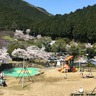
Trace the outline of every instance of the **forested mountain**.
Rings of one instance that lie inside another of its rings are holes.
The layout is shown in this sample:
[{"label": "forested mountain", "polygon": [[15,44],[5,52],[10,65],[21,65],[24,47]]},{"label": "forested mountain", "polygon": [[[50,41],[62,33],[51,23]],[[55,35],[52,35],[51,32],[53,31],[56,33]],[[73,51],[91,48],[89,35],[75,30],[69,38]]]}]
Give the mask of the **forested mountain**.
[{"label": "forested mountain", "polygon": [[7,30],[23,29],[30,28],[31,30],[31,34],[36,34],[34,35],[41,34],[43,36],[51,36],[54,40],[57,37],[69,38],[70,40],[74,39],[76,41],[85,42],[89,42],[93,43],[96,42],[96,5],[85,7],[83,9],[79,9],[74,12],[72,12],[69,14],[60,15],[60,14],[55,15],[55,16],[48,13],[45,9],[38,7],[35,6],[28,3],[23,0],[0,0],[0,29]]},{"label": "forested mountain", "polygon": [[46,11],[42,9],[44,8],[39,8],[29,4],[29,3],[26,2],[22,0],[0,0],[0,28],[7,29],[12,29],[17,27],[18,29],[18,27],[22,29],[23,28],[29,27],[33,26],[34,21],[35,23],[40,21],[50,16],[50,14]]},{"label": "forested mountain", "polygon": [[90,42],[92,43],[96,42],[96,5],[92,6],[89,6],[85,8],[85,6],[83,9],[79,9],[74,12],[69,13],[71,14],[66,14],[62,15],[58,14],[54,16],[49,18],[45,21],[45,20],[37,25],[38,31],[40,33],[43,35],[48,35],[54,37],[52,38],[60,37],[64,37],[62,38],[66,37],[70,39],[74,39],[76,41],[86,42]]}]

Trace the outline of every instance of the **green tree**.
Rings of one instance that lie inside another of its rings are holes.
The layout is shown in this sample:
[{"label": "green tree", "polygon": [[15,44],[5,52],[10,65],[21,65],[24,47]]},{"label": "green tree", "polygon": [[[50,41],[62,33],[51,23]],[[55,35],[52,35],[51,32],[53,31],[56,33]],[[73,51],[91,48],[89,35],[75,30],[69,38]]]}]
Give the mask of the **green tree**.
[{"label": "green tree", "polygon": [[55,52],[65,52],[65,49],[66,43],[63,39],[60,39],[56,40],[56,41],[52,46],[52,51]]},{"label": "green tree", "polygon": [[13,51],[13,50],[18,48],[25,49],[25,46],[23,44],[16,42],[17,43],[10,44],[8,47],[8,52],[11,56],[11,54]]},{"label": "green tree", "polygon": [[87,53],[89,58],[93,58],[96,54],[96,51],[92,48],[88,48],[86,49],[86,53]]}]

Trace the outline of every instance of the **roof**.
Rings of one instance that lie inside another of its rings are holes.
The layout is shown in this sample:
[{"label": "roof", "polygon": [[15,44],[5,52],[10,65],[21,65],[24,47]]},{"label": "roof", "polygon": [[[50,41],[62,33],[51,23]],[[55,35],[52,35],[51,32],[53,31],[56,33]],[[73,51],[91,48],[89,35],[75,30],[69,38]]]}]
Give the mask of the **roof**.
[{"label": "roof", "polygon": [[68,61],[72,58],[74,57],[71,55],[67,57],[66,56],[65,61]]}]

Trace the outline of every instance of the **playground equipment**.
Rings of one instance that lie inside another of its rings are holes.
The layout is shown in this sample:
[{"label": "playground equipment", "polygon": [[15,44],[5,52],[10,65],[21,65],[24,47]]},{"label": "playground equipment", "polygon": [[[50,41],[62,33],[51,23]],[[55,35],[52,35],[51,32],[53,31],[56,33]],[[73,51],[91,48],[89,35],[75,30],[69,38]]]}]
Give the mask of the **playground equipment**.
[{"label": "playground equipment", "polygon": [[61,68],[60,68],[57,70],[63,73],[64,72],[76,72],[77,70],[78,69],[74,67],[74,60],[72,55],[68,56],[65,58],[66,65],[65,63]]},{"label": "playground equipment", "polygon": [[23,78],[29,78],[27,79],[33,82],[32,76],[37,76],[35,75],[43,74],[41,73],[39,68],[33,68],[29,67],[27,68],[22,69],[24,68],[14,68],[7,70],[5,70],[3,71],[6,76],[12,76],[13,77],[20,78],[19,83],[22,83],[22,89],[24,87],[24,83],[25,79]]},{"label": "playground equipment", "polygon": [[24,86],[24,78],[27,77],[28,77],[29,80],[33,82],[32,76],[38,75],[42,73],[41,72],[39,68],[35,68],[29,67],[27,69],[24,59],[23,62],[23,67],[21,68],[14,68],[7,70],[5,70],[3,71],[5,75],[9,76],[13,76],[19,78],[20,78],[19,84],[21,81],[22,85],[22,89]]}]

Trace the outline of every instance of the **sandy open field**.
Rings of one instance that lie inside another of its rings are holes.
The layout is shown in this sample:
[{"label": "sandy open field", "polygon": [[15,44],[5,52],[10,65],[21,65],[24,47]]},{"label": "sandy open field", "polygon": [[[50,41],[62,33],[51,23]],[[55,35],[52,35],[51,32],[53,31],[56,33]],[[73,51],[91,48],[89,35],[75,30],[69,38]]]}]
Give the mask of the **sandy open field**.
[{"label": "sandy open field", "polygon": [[[64,77],[65,73],[61,73],[57,71],[59,69],[57,68],[53,68],[49,69],[42,69],[44,72],[45,73],[38,76],[33,77],[34,83],[33,82],[29,82],[28,79],[29,78],[25,78],[24,88],[22,88],[22,83],[19,83],[20,79],[21,78],[16,79],[15,77],[7,77],[7,76],[5,77],[6,81],[6,82],[8,85],[9,86],[5,87],[0,86],[0,96],[70,96],[70,93],[74,91],[78,91],[80,86],[82,86],[84,88],[84,92],[92,91],[96,86],[96,77],[96,72],[92,72],[92,73],[95,77],[95,78],[81,78],[80,73],[80,72],[71,73],[67,73],[67,79],[64,79]],[[84,75],[86,75],[90,72],[84,72]]]}]

